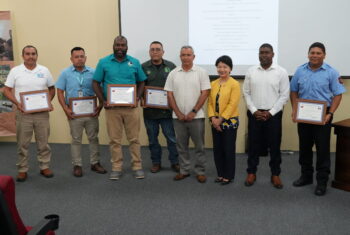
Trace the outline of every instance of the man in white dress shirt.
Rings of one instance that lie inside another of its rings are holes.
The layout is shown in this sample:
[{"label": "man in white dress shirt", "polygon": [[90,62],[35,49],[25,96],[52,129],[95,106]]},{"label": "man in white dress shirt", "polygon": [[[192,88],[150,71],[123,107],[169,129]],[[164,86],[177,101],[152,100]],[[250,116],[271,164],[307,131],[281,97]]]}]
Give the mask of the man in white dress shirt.
[{"label": "man in white dress shirt", "polygon": [[286,70],[278,65],[273,63],[273,55],[274,57],[273,47],[269,44],[265,43],[260,46],[259,51],[259,55],[260,65],[253,66],[247,70],[243,86],[243,93],[248,109],[247,113],[248,117],[248,166],[247,171],[248,175],[245,181],[245,186],[252,186],[256,180],[256,173],[259,162],[259,154],[265,138],[268,143],[268,147],[270,154],[271,182],[275,188],[281,189],[283,185],[279,176],[281,172],[280,163],[281,165],[281,157],[280,148],[282,132],[282,114],[283,106],[287,101],[289,97],[289,79]]}]

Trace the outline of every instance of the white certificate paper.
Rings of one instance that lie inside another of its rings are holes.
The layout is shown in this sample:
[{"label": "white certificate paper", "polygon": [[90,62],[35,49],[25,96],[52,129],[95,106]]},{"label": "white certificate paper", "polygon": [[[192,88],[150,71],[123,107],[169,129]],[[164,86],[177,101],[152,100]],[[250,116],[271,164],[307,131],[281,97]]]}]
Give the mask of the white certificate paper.
[{"label": "white certificate paper", "polygon": [[76,100],[72,101],[72,111],[74,115],[86,115],[93,114],[94,112],[95,107],[93,99],[82,99],[80,100]]},{"label": "white certificate paper", "polygon": [[314,122],[320,122],[320,124],[323,120],[324,106],[324,104],[317,103],[299,102],[298,101],[297,115],[296,119],[299,120],[309,121]]},{"label": "white certificate paper", "polygon": [[134,87],[110,87],[110,98],[109,103],[112,104],[133,104],[135,103],[134,98],[134,94],[135,90]]},{"label": "white certificate paper", "polygon": [[167,91],[154,89],[147,89],[147,92],[146,105],[162,106],[167,107],[168,105],[167,95]]},{"label": "white certificate paper", "polygon": [[25,111],[31,111],[38,110],[49,109],[48,97],[46,92],[42,92],[44,93],[35,93],[23,95],[23,102],[24,102],[23,106]]}]

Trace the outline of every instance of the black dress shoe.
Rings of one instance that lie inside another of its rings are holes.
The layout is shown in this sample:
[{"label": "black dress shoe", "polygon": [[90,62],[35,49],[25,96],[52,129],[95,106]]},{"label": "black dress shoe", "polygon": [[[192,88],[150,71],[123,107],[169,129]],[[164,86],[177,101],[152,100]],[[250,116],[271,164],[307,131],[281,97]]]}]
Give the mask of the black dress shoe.
[{"label": "black dress shoe", "polygon": [[298,187],[299,187],[311,184],[313,183],[313,179],[312,178],[310,179],[311,178],[300,177],[299,179],[293,182],[293,186]]},{"label": "black dress shoe", "polygon": [[322,196],[325,195],[326,191],[326,186],[322,185],[317,185],[315,190],[314,194],[318,196]]}]

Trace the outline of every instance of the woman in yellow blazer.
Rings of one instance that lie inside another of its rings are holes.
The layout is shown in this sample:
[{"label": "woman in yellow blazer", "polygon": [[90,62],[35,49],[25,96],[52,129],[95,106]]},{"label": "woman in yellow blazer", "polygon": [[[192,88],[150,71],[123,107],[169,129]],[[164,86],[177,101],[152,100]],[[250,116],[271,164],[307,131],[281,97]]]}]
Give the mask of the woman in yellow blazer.
[{"label": "woman in yellow blazer", "polygon": [[238,114],[238,108],[240,97],[240,83],[230,76],[232,69],[232,59],[228,56],[225,55],[218,58],[215,64],[217,68],[217,71],[220,77],[212,82],[211,83],[211,89],[208,101],[208,116],[212,126],[213,147],[214,157],[218,177],[214,181],[223,185],[227,185],[233,181],[235,174],[235,164],[236,140],[237,130],[239,123]]}]

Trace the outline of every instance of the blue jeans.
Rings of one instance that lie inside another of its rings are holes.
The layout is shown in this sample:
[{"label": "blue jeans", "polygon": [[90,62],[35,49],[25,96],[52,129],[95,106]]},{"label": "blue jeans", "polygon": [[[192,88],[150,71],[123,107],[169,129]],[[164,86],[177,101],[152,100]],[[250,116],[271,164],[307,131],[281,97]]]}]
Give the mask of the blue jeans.
[{"label": "blue jeans", "polygon": [[163,134],[167,141],[167,146],[169,154],[169,161],[173,164],[178,164],[178,154],[176,146],[176,141],[175,132],[173,126],[172,119],[144,119],[145,126],[146,128],[149,141],[149,147],[151,154],[151,159],[153,164],[161,164],[162,149],[160,145],[158,140],[159,130],[159,126],[161,126]]}]

